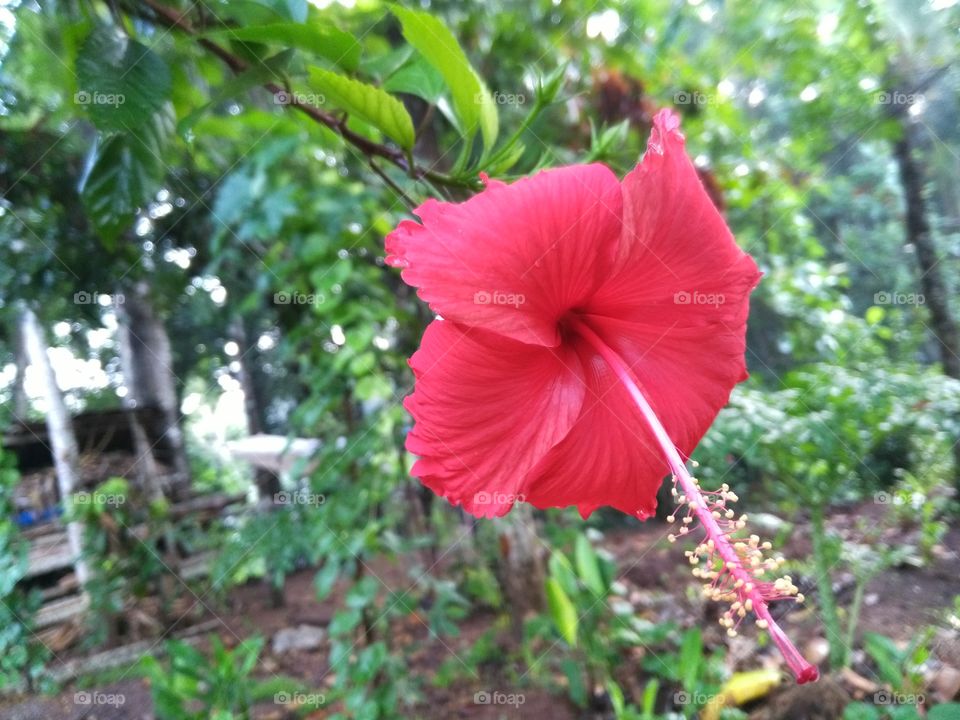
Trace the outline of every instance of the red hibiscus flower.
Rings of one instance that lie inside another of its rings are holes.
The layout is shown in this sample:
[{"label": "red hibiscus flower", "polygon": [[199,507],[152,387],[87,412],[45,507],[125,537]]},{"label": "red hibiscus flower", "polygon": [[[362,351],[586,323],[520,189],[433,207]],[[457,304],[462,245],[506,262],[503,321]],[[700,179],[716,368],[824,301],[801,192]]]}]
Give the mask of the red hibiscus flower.
[{"label": "red hibiscus flower", "polygon": [[407,439],[407,449],[419,458],[412,471],[426,486],[472,514],[485,517],[504,515],[519,500],[540,508],[576,506],[584,517],[605,504],[644,520],[655,511],[657,491],[665,475],[673,474],[677,500],[688,509],[679,533],[687,534],[694,519],[706,530],[706,541],[688,555],[708,585],[708,595],[734,603],[721,621],[732,634],[745,613],[753,611],[770,632],[801,682],[817,677],[769,616],[767,601],[797,592],[788,578],[765,584],[755,578],[756,568],[774,569],[778,561],[761,557],[766,544],[733,541],[733,533],[745,525],[725,505],[736,497],[725,487],[718,493],[702,493],[684,463],[738,383],[747,377],[744,359],[748,295],[761,276],[752,258],[737,247],[728,228],[710,200],[686,154],[677,116],[666,110],[657,114],[645,159],[621,183],[607,167],[598,164],[557,168],[507,185],[489,180],[484,191],[459,205],[428,200],[415,211],[422,222],[404,221],[386,238],[387,260],[442,319],[432,321],[410,363],[416,378],[415,391],[404,403],[416,422]]}]

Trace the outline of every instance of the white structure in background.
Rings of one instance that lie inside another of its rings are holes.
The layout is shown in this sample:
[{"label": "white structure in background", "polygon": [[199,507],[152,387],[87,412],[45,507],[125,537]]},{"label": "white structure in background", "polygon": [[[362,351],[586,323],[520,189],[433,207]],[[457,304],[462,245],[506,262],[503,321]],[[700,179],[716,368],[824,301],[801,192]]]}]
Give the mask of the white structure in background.
[{"label": "white structure in background", "polygon": [[[311,473],[317,466],[319,460],[308,460],[320,449],[321,441],[316,439],[293,438],[277,435],[258,434],[243,439],[226,442],[227,451],[235,459],[245,461],[256,467],[274,472],[283,479],[296,480]],[[290,477],[294,472],[299,477]]]}]

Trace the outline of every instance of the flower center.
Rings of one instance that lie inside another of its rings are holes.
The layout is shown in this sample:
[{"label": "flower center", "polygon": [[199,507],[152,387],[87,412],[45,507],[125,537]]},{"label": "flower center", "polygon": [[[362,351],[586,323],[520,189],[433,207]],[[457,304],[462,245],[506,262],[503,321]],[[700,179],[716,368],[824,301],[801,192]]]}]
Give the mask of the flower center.
[{"label": "flower center", "polygon": [[[813,681],[819,677],[818,669],[806,661],[770,614],[767,602],[780,599],[803,600],[788,575],[771,582],[759,579],[758,574],[777,569],[783,562],[783,558],[765,558],[763,552],[770,549],[770,543],[761,543],[758,536],[738,537],[746,525],[746,515],[738,517],[725,505],[738,499],[725,484],[719,492],[705,492],[700,489],[698,480],[689,473],[676,447],[643,393],[630,368],[620,356],[574,313],[568,313],[561,324],[591,345],[609,366],[636,404],[643,418],[653,433],[670,467],[675,485],[673,493],[681,508],[688,509],[678,532],[681,536],[691,533],[693,521],[698,521],[706,536],[696,550],[687,553],[696,575],[705,580],[705,595],[711,599],[731,602],[731,607],[719,620],[733,637],[741,621],[750,612],[756,616],[758,626],[768,631],[800,684]],[[669,539],[673,543],[677,536],[670,534]],[[702,560],[706,560],[705,567],[699,567]],[[669,521],[676,522],[675,516],[671,515]]]}]

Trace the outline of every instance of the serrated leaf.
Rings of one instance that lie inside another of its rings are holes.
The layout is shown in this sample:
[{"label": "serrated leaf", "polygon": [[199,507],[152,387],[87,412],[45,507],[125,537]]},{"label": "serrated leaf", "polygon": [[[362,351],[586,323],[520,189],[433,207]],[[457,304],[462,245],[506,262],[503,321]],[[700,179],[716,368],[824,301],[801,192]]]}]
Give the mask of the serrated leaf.
[{"label": "serrated leaf", "polygon": [[173,129],[172,111],[169,106],[139,126],[136,132],[123,132],[112,136],[96,147],[92,164],[81,185],[80,193],[94,227],[109,248],[113,246],[118,236],[131,225],[139,208],[147,202],[159,188],[166,171],[162,161],[167,140]]},{"label": "serrated leaf", "polygon": [[548,606],[551,617],[562,638],[572,647],[577,645],[578,617],[574,606],[569,597],[555,578],[549,578],[546,582],[546,589]]},{"label": "serrated leaf", "polygon": [[374,126],[390,137],[405,149],[412,149],[415,139],[415,133],[411,117],[400,101],[379,88],[329,71],[317,68],[310,68],[309,75],[312,87],[325,96],[325,102],[336,106]]},{"label": "serrated leaf", "polygon": [[170,71],[163,59],[145,46],[119,33],[115,29],[101,26],[93,30],[79,48],[76,64],[77,86],[74,102],[85,107],[91,119],[98,129],[108,132],[135,129],[163,108],[170,95],[171,87]]},{"label": "serrated leaf", "polygon": [[361,46],[353,35],[334,27],[313,21],[305,23],[274,23],[263,25],[254,25],[215,31],[207,33],[208,38],[227,39],[293,48],[316,54],[347,70],[355,70],[358,66],[361,54]]},{"label": "serrated leaf", "polygon": [[462,132],[469,138],[479,129],[485,146],[488,150],[494,145],[498,132],[498,117],[496,105],[482,80],[473,68],[453,34],[440,20],[425,12],[404,8],[394,4],[390,9],[401,23],[404,37],[443,77],[451,92],[455,112],[460,120]]}]

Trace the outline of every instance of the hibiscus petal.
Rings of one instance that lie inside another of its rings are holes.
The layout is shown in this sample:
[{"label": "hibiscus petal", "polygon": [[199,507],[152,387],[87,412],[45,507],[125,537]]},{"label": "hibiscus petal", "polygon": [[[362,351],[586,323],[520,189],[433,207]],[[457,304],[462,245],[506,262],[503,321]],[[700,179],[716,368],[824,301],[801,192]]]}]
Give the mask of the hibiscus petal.
[{"label": "hibiscus petal", "polygon": [[530,474],[532,478],[527,496],[527,501],[539,508],[577,506],[584,519],[599,506],[610,506],[644,520],[655,511],[657,490],[669,467],[649,428],[639,418],[636,405],[606,363],[586,343],[575,341],[580,361],[585,370],[585,397],[581,413],[565,439],[552,449]]},{"label": "hibiscus petal", "polygon": [[411,473],[438,494],[475,515],[486,518],[504,514],[527,493],[529,471],[566,434],[575,421],[584,398],[584,384],[577,354],[570,348],[548,348],[526,344],[477,328],[464,327],[447,320],[436,320],[428,326],[419,349],[409,361],[416,377],[415,392],[405,400],[405,406],[417,422],[407,437],[407,449],[419,457]]},{"label": "hibiscus petal", "polygon": [[552,346],[560,344],[557,321],[570,309],[583,303],[608,275],[621,236],[621,189],[614,174],[604,166],[595,164],[552,169],[510,184],[490,183],[484,191],[459,205],[429,200],[416,210],[423,224],[405,220],[386,239],[387,263],[402,268],[402,277],[437,314],[467,326],[483,328],[529,343]]},{"label": "hibiscus petal", "polygon": [[[676,116],[665,110],[657,118],[645,160],[624,180],[624,230],[615,271],[577,315],[629,365],[647,399],[682,455],[689,455],[727,401],[734,385],[747,377],[744,361],[746,321],[750,291],[761,277],[752,259],[737,247],[728,228],[705,191],[685,151]],[[569,435],[537,468],[530,500],[539,506],[577,504],[583,515],[604,504],[642,517],[654,512],[656,492],[669,467],[630,396],[591,347],[580,345],[581,363],[590,369],[584,412]]]},{"label": "hibiscus petal", "polygon": [[760,274],[752,258],[737,246],[730,231],[703,186],[693,164],[686,153],[677,115],[664,109],[656,115],[647,151],[642,161],[623,181],[623,230],[615,270],[589,303],[592,312],[626,317],[666,327],[673,325],[722,327],[726,324],[734,330],[742,329],[747,313],[746,297],[759,280]]}]

